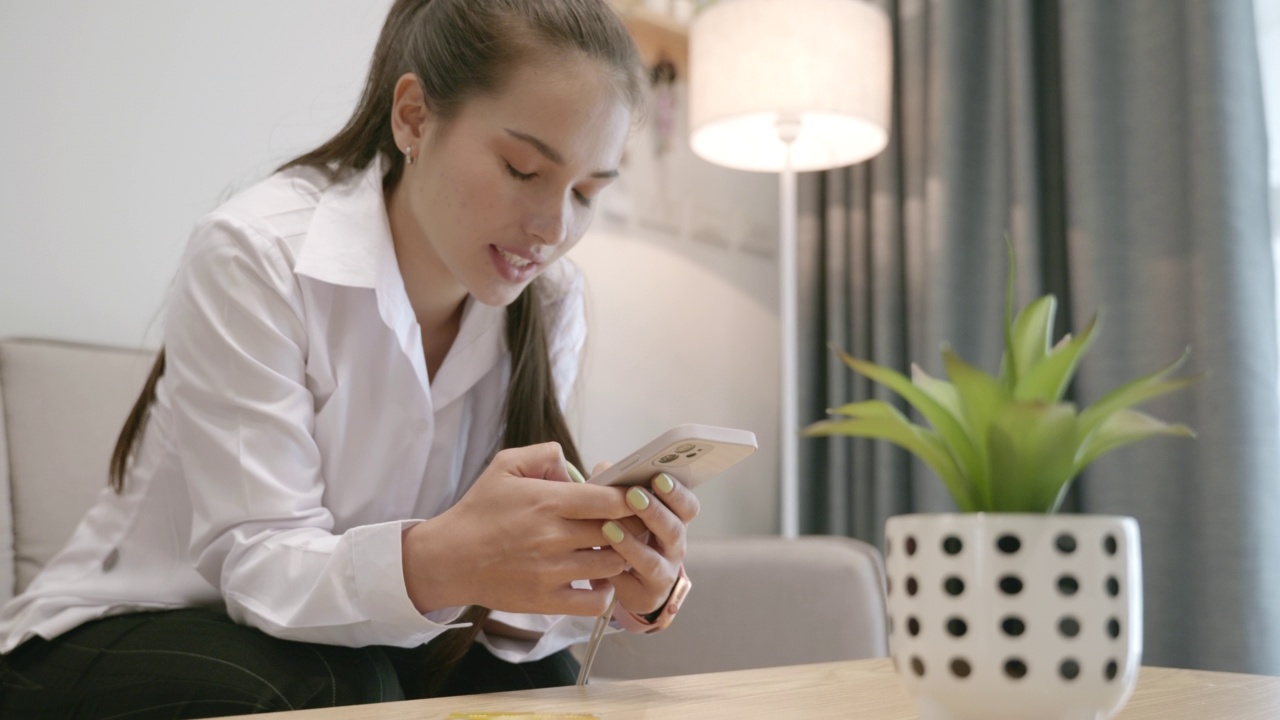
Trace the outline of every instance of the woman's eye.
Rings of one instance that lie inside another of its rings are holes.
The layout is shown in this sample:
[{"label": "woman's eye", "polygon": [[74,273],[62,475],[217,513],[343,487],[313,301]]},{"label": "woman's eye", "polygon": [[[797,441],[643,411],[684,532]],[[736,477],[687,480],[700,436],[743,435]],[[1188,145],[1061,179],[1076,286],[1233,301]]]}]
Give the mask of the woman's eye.
[{"label": "woman's eye", "polygon": [[536,173],[522,173],[509,163],[506,163],[507,169],[511,176],[522,181],[528,181],[536,177]]},{"label": "woman's eye", "polygon": [[[520,181],[525,182],[532,180],[537,177],[537,173],[524,173],[519,171],[510,162],[505,162],[506,168],[509,174],[514,178]],[[583,207],[590,207],[592,203],[592,198],[588,197],[578,190],[573,190],[574,199]]]}]

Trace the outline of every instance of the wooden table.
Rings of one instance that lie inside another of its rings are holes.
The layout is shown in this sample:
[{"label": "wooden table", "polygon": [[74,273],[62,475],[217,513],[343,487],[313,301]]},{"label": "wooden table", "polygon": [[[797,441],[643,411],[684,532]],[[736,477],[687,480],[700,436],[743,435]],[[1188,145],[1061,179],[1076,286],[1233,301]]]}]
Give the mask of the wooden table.
[{"label": "wooden table", "polygon": [[[917,720],[914,705],[902,689],[888,660],[876,659],[632,681],[596,681],[586,688],[571,687],[282,713],[265,716],[277,720],[440,720],[455,712],[532,712],[589,713],[606,720],[659,720],[674,718],[705,720],[856,718],[860,720]],[[1275,677],[1143,667],[1136,691],[1116,720],[1275,720],[1280,717],[1280,677]]]}]

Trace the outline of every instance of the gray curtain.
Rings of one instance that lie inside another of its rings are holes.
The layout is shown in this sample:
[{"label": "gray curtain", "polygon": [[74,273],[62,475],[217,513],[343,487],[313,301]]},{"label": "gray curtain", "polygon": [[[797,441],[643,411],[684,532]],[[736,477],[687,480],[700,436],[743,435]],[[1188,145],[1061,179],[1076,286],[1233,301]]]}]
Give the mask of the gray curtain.
[{"label": "gray curtain", "polygon": [[[1081,328],[1095,311],[1104,311],[1100,335],[1083,362],[1072,394],[1086,404],[1123,382],[1161,367],[1192,347],[1191,371],[1208,371],[1204,383],[1144,408],[1163,419],[1188,423],[1200,433],[1196,441],[1160,438],[1123,449],[1097,462],[1076,485],[1070,510],[1137,517],[1144,537],[1146,664],[1280,674],[1280,411],[1277,400],[1277,322],[1266,196],[1266,141],[1251,0],[882,0],[893,19],[897,51],[893,139],[884,154],[858,167],[805,176],[801,183],[802,421],[820,419],[826,408],[857,399],[892,397],[845,371],[826,343],[905,372],[912,361],[942,376],[939,348],[946,340],[967,360],[991,371],[1000,363],[1006,232],[1018,250],[1018,304],[1050,291],[1059,297],[1059,333]],[[838,438],[801,441],[805,531],[880,540],[887,516],[952,508],[939,482],[919,463],[885,443]]]}]

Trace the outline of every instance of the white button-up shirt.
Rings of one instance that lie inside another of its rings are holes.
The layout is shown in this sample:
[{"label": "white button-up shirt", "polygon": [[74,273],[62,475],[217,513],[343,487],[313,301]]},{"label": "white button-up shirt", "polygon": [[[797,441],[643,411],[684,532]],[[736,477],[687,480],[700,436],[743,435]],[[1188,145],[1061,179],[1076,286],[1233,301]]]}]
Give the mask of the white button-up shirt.
[{"label": "white button-up shirt", "polygon": [[[0,651],[7,652],[35,634],[49,639],[92,619],[131,611],[223,604],[234,619],[285,639],[351,646],[423,644],[453,626],[461,607],[420,615],[407,597],[401,565],[401,531],[448,508],[464,494],[499,448],[510,365],[504,334],[505,310],[468,300],[457,337],[434,378],[427,375],[420,332],[396,262],[382,191],[380,162],[334,185],[312,168],[281,172],[236,197],[198,222],[169,296],[165,337],[167,367],[121,495],[105,490],[62,550],[23,593],[0,610]],[[575,380],[585,329],[582,276],[565,260],[546,269],[552,291],[546,301],[553,372],[562,406]],[[538,642],[480,636],[498,657],[514,662],[540,659],[587,636],[593,619],[494,612],[495,620],[543,634]]]}]

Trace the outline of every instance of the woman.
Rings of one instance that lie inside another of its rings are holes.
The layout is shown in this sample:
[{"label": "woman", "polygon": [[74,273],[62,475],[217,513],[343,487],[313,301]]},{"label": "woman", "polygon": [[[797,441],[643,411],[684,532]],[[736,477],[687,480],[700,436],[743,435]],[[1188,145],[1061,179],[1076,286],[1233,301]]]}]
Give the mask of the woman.
[{"label": "woman", "polygon": [[30,587],[0,611],[0,717],[199,717],[571,683],[576,667],[564,648],[583,638],[616,593],[616,622],[636,631],[661,627],[685,549],[685,528],[699,510],[693,494],[661,475],[647,492],[580,484],[579,459],[560,407],[574,381],[585,328],[581,278],[562,256],[584,235],[596,196],[615,176],[642,92],[634,46],[604,0],[397,0],[382,30],[360,106],[341,133],[198,222],[169,298],[164,349],[119,439],[111,469],[112,485]]}]

